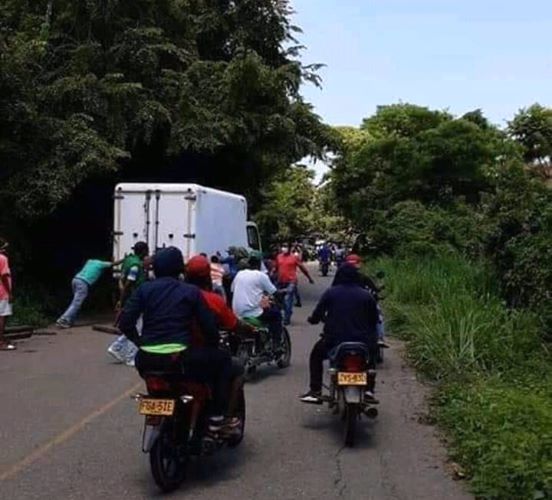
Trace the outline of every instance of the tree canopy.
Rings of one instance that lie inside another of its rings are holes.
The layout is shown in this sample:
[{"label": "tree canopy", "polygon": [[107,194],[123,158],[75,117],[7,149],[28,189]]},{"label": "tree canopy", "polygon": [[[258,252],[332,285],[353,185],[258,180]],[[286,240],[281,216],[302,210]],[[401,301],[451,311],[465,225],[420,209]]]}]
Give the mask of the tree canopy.
[{"label": "tree canopy", "polygon": [[316,66],[303,65],[299,58],[300,47],[295,37],[299,29],[290,23],[291,8],[286,0],[91,0],[83,1],[55,0],[5,0],[0,7],[0,157],[3,207],[11,206],[10,214],[31,219],[51,212],[70,197],[78,185],[93,177],[132,168],[146,153],[160,164],[190,152],[213,158],[218,165],[224,160],[243,190],[254,190],[261,182],[308,154],[321,156],[334,137],[299,94],[301,82],[308,80],[317,83]]}]

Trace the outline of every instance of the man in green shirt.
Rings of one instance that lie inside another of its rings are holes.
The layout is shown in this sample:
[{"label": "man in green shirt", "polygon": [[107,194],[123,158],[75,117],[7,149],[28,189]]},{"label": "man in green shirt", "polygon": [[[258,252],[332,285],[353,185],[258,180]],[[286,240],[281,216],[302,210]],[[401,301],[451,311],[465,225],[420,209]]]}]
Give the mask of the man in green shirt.
[{"label": "man in green shirt", "polygon": [[89,293],[90,288],[99,280],[105,270],[110,269],[115,265],[121,264],[120,262],[114,263],[113,262],[91,259],[86,262],[84,267],[77,274],[72,280],[73,298],[71,303],[68,308],[57,321],[57,325],[61,328],[68,328],[72,327],[79,313],[81,308]]},{"label": "man in green shirt", "polygon": [[[133,253],[125,257],[122,264],[121,273],[119,284],[120,298],[116,308],[117,310],[117,317],[114,326],[118,326],[120,314],[127,301],[136,289],[147,280],[147,268],[145,261],[149,253],[149,249],[147,243],[143,242],[137,242],[133,248]],[[119,362],[124,363],[128,366],[134,366],[134,359],[138,350],[134,343],[129,340],[126,336],[121,335],[112,343],[108,347],[107,352]]]}]

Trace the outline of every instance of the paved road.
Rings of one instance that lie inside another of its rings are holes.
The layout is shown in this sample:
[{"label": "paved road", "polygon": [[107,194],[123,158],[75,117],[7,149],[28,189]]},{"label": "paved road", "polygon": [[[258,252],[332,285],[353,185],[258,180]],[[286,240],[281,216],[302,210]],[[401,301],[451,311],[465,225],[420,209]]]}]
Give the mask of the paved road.
[{"label": "paved road", "polygon": [[[444,455],[432,428],[419,422],[425,410],[423,389],[402,361],[400,344],[394,343],[379,374],[380,418],[371,423],[364,420],[356,449],[343,449],[341,423],[324,408],[299,404],[297,397],[307,386],[307,355],[319,330],[307,325],[305,319],[328,281],[320,277],[316,286],[302,285],[305,307],[296,311],[291,330],[294,353],[291,367],[285,371],[266,368],[247,387],[248,409],[247,436],[239,450],[227,450],[193,464],[188,482],[171,498],[202,499],[393,499],[469,499],[461,484],[450,479],[444,469]],[[128,395],[142,385],[133,370],[110,362],[104,350],[111,336],[81,328],[52,337],[34,338],[21,344],[17,353],[0,353],[0,500],[63,499],[148,499],[160,497],[150,476],[147,459],[140,451],[142,421]]]}]

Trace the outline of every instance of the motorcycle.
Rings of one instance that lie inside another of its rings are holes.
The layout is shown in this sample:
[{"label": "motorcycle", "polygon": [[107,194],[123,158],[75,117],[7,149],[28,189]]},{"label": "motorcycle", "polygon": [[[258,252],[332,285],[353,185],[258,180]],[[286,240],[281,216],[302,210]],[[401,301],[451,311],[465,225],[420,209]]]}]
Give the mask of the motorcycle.
[{"label": "motorcycle", "polygon": [[254,333],[248,334],[241,333],[233,335],[230,341],[231,349],[232,354],[237,357],[244,367],[246,379],[250,378],[256,371],[258,367],[264,364],[274,364],[281,369],[286,368],[290,365],[291,357],[291,340],[289,332],[285,327],[282,327],[281,341],[278,347],[274,344],[272,336],[267,328],[261,327],[255,327]]},{"label": "motorcycle", "polygon": [[[254,329],[252,333],[246,333],[240,332],[228,337],[231,354],[237,358],[244,368],[246,381],[256,372],[258,367],[264,364],[275,364],[280,370],[289,367],[291,360],[292,349],[291,342],[291,337],[287,328],[282,323],[280,343],[276,344],[271,333],[267,327],[258,321],[250,319],[245,319]],[[277,306],[281,315],[286,289],[281,289],[270,300],[270,304]]]},{"label": "motorcycle", "polygon": [[149,454],[150,467],[155,483],[164,492],[175,491],[184,481],[191,456],[210,455],[224,446],[232,448],[237,447],[244,439],[246,410],[244,391],[242,386],[230,414],[241,419],[241,426],[230,434],[213,437],[207,435],[208,423],[207,408],[212,395],[208,385],[185,380],[182,374],[178,375],[159,372],[144,373],[147,394],[138,394],[132,397],[139,403],[139,413],[145,417],[145,422],[142,441],[142,451]]},{"label": "motorcycle", "polygon": [[373,391],[375,380],[375,370],[368,369],[369,352],[365,344],[354,342],[345,342],[337,346],[331,354],[329,371],[330,381],[329,386],[324,386],[328,391],[327,395],[322,396],[320,404],[327,403],[334,413],[341,416],[344,423],[344,442],[346,446],[351,447],[355,444],[357,425],[362,416],[372,419],[377,418],[378,410],[373,406],[378,403],[366,395],[367,390]]}]

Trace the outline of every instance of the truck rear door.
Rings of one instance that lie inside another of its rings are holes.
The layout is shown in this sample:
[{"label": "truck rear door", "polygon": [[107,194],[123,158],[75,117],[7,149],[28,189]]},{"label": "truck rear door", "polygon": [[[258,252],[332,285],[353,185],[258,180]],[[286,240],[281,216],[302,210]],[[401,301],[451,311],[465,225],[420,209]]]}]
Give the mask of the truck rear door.
[{"label": "truck rear door", "polygon": [[195,236],[192,229],[192,204],[196,201],[195,193],[177,192],[160,192],[156,193],[152,202],[154,207],[153,218],[154,224],[152,249],[158,249],[170,246],[178,247],[183,253],[185,257],[189,256],[192,251],[192,243]]},{"label": "truck rear door", "polygon": [[114,243],[113,254],[113,258],[117,261],[122,259],[132,251],[134,245],[139,241],[145,241],[152,250],[153,234],[152,230],[154,209],[152,199],[154,195],[151,191],[141,192],[117,190],[114,196],[114,226],[113,239]]}]

